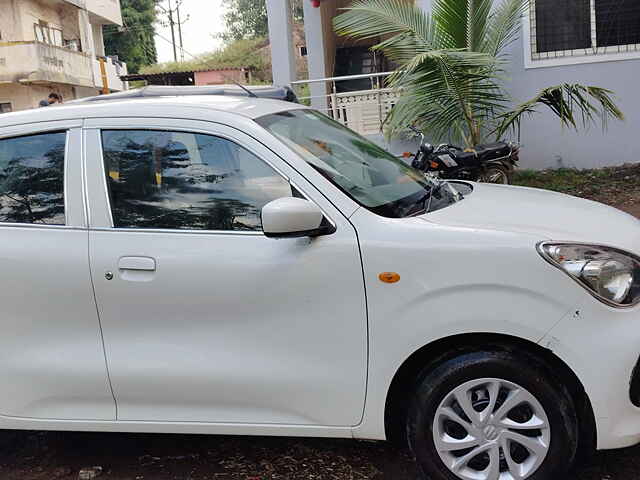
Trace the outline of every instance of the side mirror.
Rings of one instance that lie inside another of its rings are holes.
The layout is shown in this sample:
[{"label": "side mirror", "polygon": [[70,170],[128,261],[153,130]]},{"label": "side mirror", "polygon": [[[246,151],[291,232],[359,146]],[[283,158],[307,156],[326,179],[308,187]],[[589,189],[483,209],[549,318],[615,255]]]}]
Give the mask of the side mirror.
[{"label": "side mirror", "polygon": [[311,237],[329,234],[335,232],[335,228],[326,219],[318,206],[311,202],[300,198],[290,197],[284,197],[273,201],[265,205],[262,209],[262,223],[265,236],[272,238],[282,238]]}]

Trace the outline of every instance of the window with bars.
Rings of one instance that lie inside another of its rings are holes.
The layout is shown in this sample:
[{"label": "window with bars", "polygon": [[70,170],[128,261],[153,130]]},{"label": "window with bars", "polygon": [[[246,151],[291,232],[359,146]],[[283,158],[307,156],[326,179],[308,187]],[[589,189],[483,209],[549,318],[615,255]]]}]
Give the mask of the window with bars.
[{"label": "window with bars", "polygon": [[532,60],[539,60],[566,57],[628,52],[640,52],[640,1],[636,0],[532,0],[530,9],[531,52]]}]

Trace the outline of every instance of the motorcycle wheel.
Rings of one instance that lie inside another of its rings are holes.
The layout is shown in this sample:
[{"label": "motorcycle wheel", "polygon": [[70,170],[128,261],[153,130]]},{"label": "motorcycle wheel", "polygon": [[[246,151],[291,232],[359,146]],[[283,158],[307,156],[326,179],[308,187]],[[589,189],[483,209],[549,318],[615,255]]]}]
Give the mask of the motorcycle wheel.
[{"label": "motorcycle wheel", "polygon": [[492,165],[486,168],[486,169],[480,177],[478,181],[485,183],[502,184],[507,185],[512,182],[512,170],[504,166],[500,165]]}]

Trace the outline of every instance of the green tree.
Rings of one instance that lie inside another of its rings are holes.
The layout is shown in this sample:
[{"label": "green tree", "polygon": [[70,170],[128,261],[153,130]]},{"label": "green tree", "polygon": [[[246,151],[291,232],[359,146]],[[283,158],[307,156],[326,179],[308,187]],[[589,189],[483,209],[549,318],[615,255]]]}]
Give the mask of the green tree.
[{"label": "green tree", "polygon": [[[258,37],[266,37],[268,34],[268,20],[266,6],[266,0],[223,0],[223,4],[226,10],[224,17],[226,27],[226,31],[222,34],[222,38],[227,42]],[[302,0],[292,0],[292,13],[295,21],[302,21],[303,16],[302,7]]]},{"label": "green tree", "polygon": [[142,66],[153,64],[157,62],[157,55],[154,38],[155,34],[156,10],[156,0],[121,0],[121,7],[124,26],[122,28],[115,26],[105,26],[103,29],[106,55],[118,55],[127,65],[130,73],[138,73]]},{"label": "green tree", "polygon": [[623,115],[612,99],[612,92],[601,87],[567,83],[546,88],[533,98],[512,109],[514,101],[503,87],[504,67],[506,60],[505,48],[517,38],[523,13],[529,4],[527,0],[503,0],[493,9],[493,0],[434,0],[431,15],[403,0],[359,0],[334,20],[337,33],[363,39],[384,39],[374,47],[400,66],[390,79],[390,84],[401,92],[400,98],[387,120],[390,134],[404,132],[408,125],[414,125],[428,132],[436,140],[452,139],[464,142],[467,147],[474,147],[490,137],[500,138],[511,129],[519,130],[523,116],[535,113],[539,107],[548,107],[559,119],[563,126],[575,129],[599,122],[605,127],[609,118],[623,119]]}]

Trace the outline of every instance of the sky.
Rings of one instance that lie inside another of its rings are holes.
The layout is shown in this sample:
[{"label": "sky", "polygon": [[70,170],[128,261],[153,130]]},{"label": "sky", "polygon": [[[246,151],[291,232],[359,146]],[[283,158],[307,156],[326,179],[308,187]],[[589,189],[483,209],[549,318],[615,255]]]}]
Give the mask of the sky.
[{"label": "sky", "polygon": [[[221,40],[212,37],[224,30],[222,0],[182,0],[180,11],[181,19],[183,23],[188,14],[189,18],[182,26],[182,31],[184,52],[184,59],[188,60],[192,58],[189,54],[196,55],[214,50],[221,46]],[[157,49],[159,62],[173,61],[173,49],[171,43],[171,31],[166,20],[167,26],[156,25],[157,34],[155,41]],[[167,9],[169,0],[163,0],[160,4]],[[175,8],[176,0],[171,0],[171,7]],[[179,47],[177,27],[176,25],[176,42]],[[180,52],[178,48],[178,60],[180,60]]]}]

